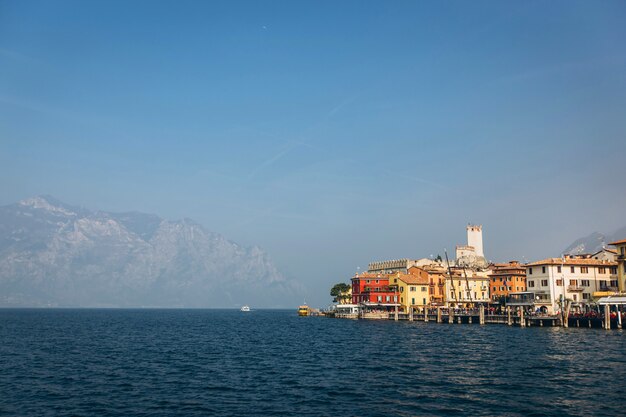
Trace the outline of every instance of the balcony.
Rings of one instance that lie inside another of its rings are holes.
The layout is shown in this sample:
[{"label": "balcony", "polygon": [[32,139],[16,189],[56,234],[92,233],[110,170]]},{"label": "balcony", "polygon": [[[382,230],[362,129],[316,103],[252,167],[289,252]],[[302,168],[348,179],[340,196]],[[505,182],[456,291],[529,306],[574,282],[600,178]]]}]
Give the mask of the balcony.
[{"label": "balcony", "polygon": [[535,293],[535,304],[551,304],[551,302],[549,294]]},{"label": "balcony", "polygon": [[581,292],[585,289],[584,288],[578,285],[568,285],[567,290],[570,292]]},{"label": "balcony", "polygon": [[626,259],[626,255],[622,254],[618,254],[617,259],[619,261],[624,261]]}]

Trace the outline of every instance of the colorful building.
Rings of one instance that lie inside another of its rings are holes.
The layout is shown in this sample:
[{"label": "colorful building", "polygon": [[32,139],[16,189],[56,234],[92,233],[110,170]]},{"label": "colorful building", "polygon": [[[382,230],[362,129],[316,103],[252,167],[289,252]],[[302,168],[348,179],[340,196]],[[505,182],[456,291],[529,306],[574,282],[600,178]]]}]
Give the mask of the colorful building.
[{"label": "colorful building", "polygon": [[398,273],[390,279],[390,285],[398,294],[400,307],[401,311],[407,313],[411,310],[422,309],[429,304],[429,273],[422,269],[417,267],[411,267],[408,274]]},{"label": "colorful building", "polygon": [[432,264],[423,268],[429,275],[429,306],[444,306],[446,301],[446,270],[441,264]]},{"label": "colorful building", "polygon": [[525,292],[527,290],[526,281],[526,267],[517,261],[511,261],[507,263],[495,264],[491,264],[491,273],[487,275],[490,277],[489,290],[491,301],[496,302],[502,302],[511,293]]},{"label": "colorful building", "polygon": [[390,276],[395,276],[392,274],[359,273],[352,278],[352,304],[368,304],[384,306],[395,305],[398,301],[398,295],[395,289],[390,287]]},{"label": "colorful building", "polygon": [[611,243],[609,245],[615,246],[617,250],[618,278],[618,291],[621,293],[626,293],[626,239],[625,239]]}]

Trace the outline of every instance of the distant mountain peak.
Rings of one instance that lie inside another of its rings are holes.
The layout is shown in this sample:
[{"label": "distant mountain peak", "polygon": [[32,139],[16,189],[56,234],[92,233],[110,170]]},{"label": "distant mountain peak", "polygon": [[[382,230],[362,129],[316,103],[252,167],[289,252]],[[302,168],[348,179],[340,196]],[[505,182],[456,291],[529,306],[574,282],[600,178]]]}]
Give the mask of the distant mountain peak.
[{"label": "distant mountain peak", "polygon": [[0,306],[92,306],[129,307],[139,306],[172,307],[236,307],[251,302],[260,307],[282,307],[299,288],[296,283],[285,278],[276,268],[267,254],[257,247],[246,248],[228,240],[218,233],[208,231],[200,224],[188,218],[176,221],[165,220],[156,215],[137,212],[116,213],[72,207],[49,196],[36,196],[0,208]]},{"label": "distant mountain peak", "polygon": [[76,215],[77,213],[69,209],[58,201],[51,197],[47,196],[36,196],[21,200],[18,204],[22,206],[26,206],[35,209],[40,209],[52,212],[60,213],[65,215],[72,216]]},{"label": "distant mountain peak", "polygon": [[562,253],[565,254],[570,254],[574,255],[586,253],[595,253],[605,248],[609,247],[609,243],[626,238],[626,227],[622,227],[613,233],[609,234],[604,234],[596,231],[584,237],[579,238],[570,244]]}]

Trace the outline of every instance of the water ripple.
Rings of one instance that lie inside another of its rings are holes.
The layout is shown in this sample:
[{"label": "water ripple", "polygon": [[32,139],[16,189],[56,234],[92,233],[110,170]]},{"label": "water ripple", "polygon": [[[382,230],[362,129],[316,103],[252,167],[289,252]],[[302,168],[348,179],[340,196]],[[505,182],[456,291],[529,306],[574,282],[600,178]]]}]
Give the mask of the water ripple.
[{"label": "water ripple", "polygon": [[259,416],[278,415],[327,416],[429,416],[468,415],[547,416],[620,415],[625,384],[626,345],[624,332],[593,329],[528,328],[424,323],[337,320],[321,318],[299,318],[291,311],[257,311],[246,314],[235,311],[205,310],[0,310],[0,415],[106,415],[110,416],[233,415]]}]

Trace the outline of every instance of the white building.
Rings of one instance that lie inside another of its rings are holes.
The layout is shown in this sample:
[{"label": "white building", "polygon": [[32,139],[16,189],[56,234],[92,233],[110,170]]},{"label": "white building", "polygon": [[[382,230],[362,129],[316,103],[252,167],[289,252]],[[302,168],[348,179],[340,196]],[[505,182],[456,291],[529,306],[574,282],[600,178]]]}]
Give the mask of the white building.
[{"label": "white building", "polygon": [[456,246],[456,265],[459,266],[475,269],[481,269],[486,268],[488,264],[484,256],[483,248],[482,229],[482,225],[471,225],[471,224],[466,227],[467,233],[467,245],[460,245]]},{"label": "white building", "polygon": [[453,307],[465,307],[474,306],[478,303],[486,303],[490,302],[489,285],[490,279],[487,274],[468,270],[465,271],[454,267],[452,276],[446,276],[445,281],[446,305]]},{"label": "white building", "polygon": [[547,310],[550,314],[560,310],[560,302],[562,298],[571,300],[574,309],[589,303],[595,298],[617,291],[617,262],[591,258],[591,255],[573,256],[566,255],[562,258],[550,258],[535,262],[526,265],[527,290],[535,294],[535,306]]}]

